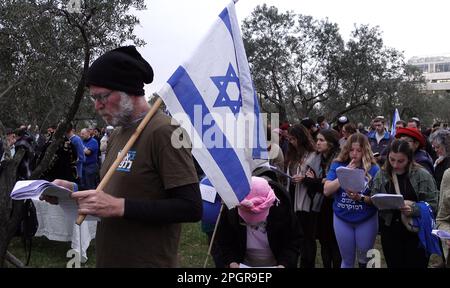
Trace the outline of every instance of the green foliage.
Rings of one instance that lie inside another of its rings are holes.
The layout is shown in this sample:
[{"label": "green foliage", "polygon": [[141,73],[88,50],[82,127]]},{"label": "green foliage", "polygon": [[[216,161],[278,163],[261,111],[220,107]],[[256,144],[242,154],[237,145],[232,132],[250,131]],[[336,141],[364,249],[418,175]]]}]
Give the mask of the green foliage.
[{"label": "green foliage", "polygon": [[309,16],[295,14],[291,12],[280,13],[276,7],[264,5],[256,7],[251,15],[243,22],[243,38],[257,91],[264,111],[280,113],[280,120],[297,121],[305,116],[314,117],[323,114],[332,120],[343,114],[368,123],[370,119],[376,115],[391,115],[394,108],[403,103],[401,97],[408,90],[408,97],[422,97],[419,88],[425,82],[410,71],[401,52],[384,46],[381,33],[378,27],[370,27],[366,25],[355,26],[348,41],[344,43],[339,31],[338,25],[327,20],[317,20]]},{"label": "green foliage", "polygon": [[[67,0],[5,0],[0,2],[0,106],[0,120],[6,126],[15,128],[22,124],[39,125],[43,130],[52,124],[61,123],[55,135],[56,140],[48,147],[42,160],[32,172],[31,179],[39,179],[50,164],[57,149],[61,142],[68,123],[72,121],[80,108],[87,117],[93,119],[94,112],[92,106],[85,97],[85,80],[91,58],[120,45],[127,41],[140,45],[144,43],[133,35],[135,25],[139,23],[138,18],[129,14],[130,8],[144,9],[144,0],[85,0],[76,12],[66,8]],[[6,249],[14,231],[3,228],[0,232],[0,266],[2,266]],[[16,222],[21,215],[10,217],[3,213],[1,227],[8,227]],[[8,211],[8,206],[2,201],[0,211]],[[3,191],[1,197],[7,197],[7,193]]]},{"label": "green foliage", "polygon": [[[118,46],[127,41],[140,45],[145,44],[133,34],[135,25],[139,23],[138,19],[129,13],[131,8],[145,9],[144,0],[116,0],[112,1],[92,0],[81,1],[80,13],[69,13],[66,6],[69,1],[59,0],[26,0],[20,1],[6,0],[0,2],[0,103],[1,107],[0,118],[8,127],[17,127],[23,123],[44,126],[57,123],[68,113],[68,109],[74,101],[76,92],[86,68],[93,57]],[[94,118],[95,111],[87,98],[81,102],[82,118]]]},{"label": "green foliage", "polygon": [[[428,117],[424,119],[425,124],[430,124],[435,122],[450,123],[450,95],[447,91],[443,93],[438,93],[428,96],[430,100],[430,105],[432,109],[428,111],[427,115]],[[420,113],[415,115],[421,115]]]}]

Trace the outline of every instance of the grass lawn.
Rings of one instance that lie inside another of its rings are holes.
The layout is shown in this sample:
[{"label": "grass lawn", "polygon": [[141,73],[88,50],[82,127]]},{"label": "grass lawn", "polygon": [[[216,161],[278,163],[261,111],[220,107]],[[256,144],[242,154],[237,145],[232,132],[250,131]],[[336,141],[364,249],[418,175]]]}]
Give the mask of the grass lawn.
[{"label": "grass lawn", "polygon": [[[184,224],[183,229],[179,252],[180,262],[181,267],[188,268],[192,268],[197,267],[202,269],[208,248],[206,234],[201,232],[201,228],[198,222],[193,224]],[[69,242],[63,242],[51,241],[44,237],[35,237],[33,240],[33,246],[31,259],[29,267],[64,268],[69,260],[66,256],[67,251],[71,249]],[[25,257],[24,249],[20,239],[14,239],[10,245],[8,250],[21,260],[24,261]],[[88,250],[88,261],[82,267],[87,268],[91,268],[95,267],[95,241],[93,240]],[[375,248],[379,250],[381,254],[381,267],[386,267],[379,238],[378,236],[376,240]],[[316,267],[322,267],[320,255],[320,246],[318,245],[316,260]],[[214,267],[212,258],[209,256],[207,267]],[[431,259],[430,263],[436,262],[435,254]]]},{"label": "grass lawn", "polygon": [[[65,268],[67,263],[71,259],[66,256],[67,251],[71,249],[70,242],[60,242],[48,240],[46,237],[34,237],[32,245],[32,253],[29,266],[43,268]],[[203,267],[206,256],[208,250],[206,234],[201,232],[201,228],[198,222],[193,224],[184,224],[180,246],[180,263],[181,267]],[[25,254],[23,244],[19,238],[15,238],[11,243],[8,250],[23,262],[25,261]],[[92,240],[88,250],[88,261],[82,267],[87,268],[91,268],[95,267],[95,240]],[[214,267],[213,262],[211,257],[208,258],[208,267]]]}]

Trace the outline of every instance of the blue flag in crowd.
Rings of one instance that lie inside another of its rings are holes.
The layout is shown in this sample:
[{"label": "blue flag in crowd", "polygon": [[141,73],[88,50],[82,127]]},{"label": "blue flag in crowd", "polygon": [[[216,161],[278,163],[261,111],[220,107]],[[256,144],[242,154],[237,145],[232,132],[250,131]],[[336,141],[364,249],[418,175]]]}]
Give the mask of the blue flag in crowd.
[{"label": "blue flag in crowd", "polygon": [[233,208],[249,193],[250,189],[251,172],[253,168],[253,158],[264,158],[266,151],[265,133],[260,122],[259,107],[252,81],[249,67],[235,11],[234,3],[230,3],[220,14],[218,18],[191,58],[185,63],[178,67],[159,93],[172,115],[187,132],[192,143],[192,153],[219,194],[228,208]]},{"label": "blue flag in crowd", "polygon": [[437,254],[438,255],[442,255],[439,243],[439,238],[431,233],[436,226],[434,217],[433,212],[430,205],[426,202],[421,201],[416,203],[419,207],[421,212],[419,217],[413,217],[414,226],[419,227],[418,238],[419,236],[420,243],[427,253],[427,255]]},{"label": "blue flag in crowd", "polygon": [[401,120],[400,117],[397,107],[394,112],[394,115],[392,119],[391,132],[391,136],[394,137],[395,137],[396,131],[396,122],[400,120]]}]

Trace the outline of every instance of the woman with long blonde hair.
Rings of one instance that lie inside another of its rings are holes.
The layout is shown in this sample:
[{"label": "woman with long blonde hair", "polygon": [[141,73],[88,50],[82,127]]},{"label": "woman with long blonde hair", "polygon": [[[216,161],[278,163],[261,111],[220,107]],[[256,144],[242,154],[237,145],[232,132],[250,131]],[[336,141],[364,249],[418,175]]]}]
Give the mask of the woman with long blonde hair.
[{"label": "woman with long blonde hair", "polygon": [[369,193],[367,189],[360,191],[347,191],[342,189],[336,172],[337,168],[342,167],[346,167],[354,169],[361,169],[365,171],[367,182],[371,181],[377,173],[379,169],[366,136],[360,133],[357,133],[350,136],[339,154],[330,167],[324,187],[324,192],[325,196],[335,195],[333,206],[334,217],[333,222],[335,233],[342,259],[341,268],[353,268],[357,251],[359,267],[365,267],[368,261],[367,256],[367,251],[373,248],[378,229],[378,220],[377,209],[370,202],[370,198],[366,196]]}]

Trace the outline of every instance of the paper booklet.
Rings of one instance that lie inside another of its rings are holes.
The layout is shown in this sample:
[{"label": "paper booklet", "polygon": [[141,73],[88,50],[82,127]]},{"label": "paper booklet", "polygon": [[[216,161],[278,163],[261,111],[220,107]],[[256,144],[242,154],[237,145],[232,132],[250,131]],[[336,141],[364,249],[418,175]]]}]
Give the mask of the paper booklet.
[{"label": "paper booklet", "polygon": [[73,201],[70,197],[71,191],[65,188],[52,183],[45,180],[28,180],[24,181],[17,181],[10,195],[12,199],[17,200],[23,200],[28,199],[39,200],[40,195],[45,195],[52,196],[58,198],[58,202],[63,201]]},{"label": "paper booklet", "polygon": [[[44,180],[25,180],[23,181],[17,181],[10,195],[11,198],[15,200],[22,200],[31,199],[35,201],[40,201],[40,196],[43,195],[55,197],[58,199],[58,204],[63,210],[65,214],[75,220],[77,216],[77,212],[78,208],[76,201],[70,197],[72,191],[48,181]],[[88,215],[86,220],[91,221],[99,221],[100,219],[94,216]]]},{"label": "paper booklet", "polygon": [[432,234],[440,238],[440,239],[449,240],[450,238],[450,233],[446,231],[442,230],[434,229],[432,230]]},{"label": "paper booklet", "polygon": [[276,173],[281,175],[290,179],[292,179],[292,176],[282,171],[275,166],[273,166],[269,164],[268,166],[270,169]]},{"label": "paper booklet", "polygon": [[355,169],[344,167],[338,167],[336,170],[337,175],[341,188],[346,191],[361,192],[365,190],[367,182],[366,179],[364,170],[360,169]]},{"label": "paper booklet", "polygon": [[381,193],[373,196],[371,198],[373,205],[377,207],[379,210],[398,209],[404,206],[404,199],[402,195],[398,194],[387,194]]}]

